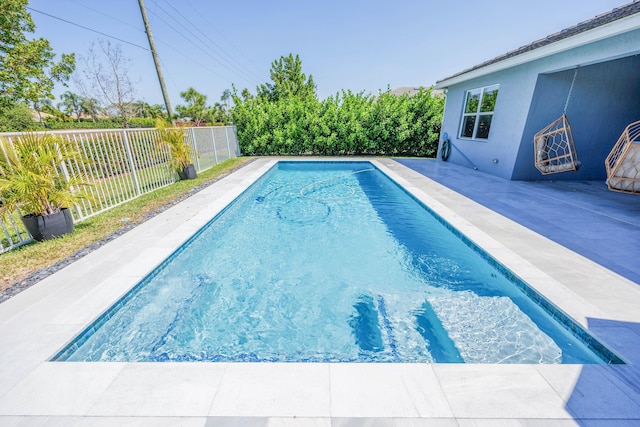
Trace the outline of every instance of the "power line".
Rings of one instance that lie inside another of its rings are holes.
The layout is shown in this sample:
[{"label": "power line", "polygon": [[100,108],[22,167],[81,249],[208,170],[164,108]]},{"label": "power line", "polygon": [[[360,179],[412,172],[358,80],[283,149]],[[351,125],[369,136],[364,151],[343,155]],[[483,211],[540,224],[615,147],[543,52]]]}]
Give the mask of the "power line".
[{"label": "power line", "polygon": [[[150,10],[151,15],[152,14],[170,28],[190,43],[197,47],[198,47],[196,43],[195,43],[186,36],[156,13]],[[183,56],[187,57],[189,56],[187,56],[177,49],[171,46],[168,46],[173,50],[177,52],[182,54]],[[214,73],[217,75],[222,78],[225,78],[218,73]],[[192,59],[193,61],[202,66],[202,64],[200,64],[194,60]],[[167,44],[160,41],[162,43],[166,45],[168,45]],[[223,66],[225,65],[223,64],[219,64]],[[228,70],[231,71],[233,70]]]},{"label": "power line", "polygon": [[[216,42],[209,39],[209,41],[221,52],[217,52],[210,46],[208,46],[211,51],[217,55],[230,66],[240,73],[244,73],[245,77],[249,77],[248,81],[255,83],[253,80],[257,76],[252,76],[249,70],[245,70],[243,65],[238,63],[235,59],[225,52],[223,48],[219,46]],[[181,16],[183,20],[188,24],[185,27],[186,30],[200,41],[203,45],[207,46],[207,41],[202,39],[199,35],[192,32],[189,28],[193,28],[197,29],[197,27],[177,9],[169,3],[168,5]],[[169,13],[158,4],[158,7],[180,25],[183,25]],[[226,55],[232,60],[236,62],[239,66],[235,65],[228,59],[223,56]]]},{"label": "power line", "polygon": [[145,47],[139,45],[119,38],[99,31],[76,23],[47,13],[27,6],[26,9],[58,20],[78,27],[107,37],[136,47],[144,50],[149,52],[149,49]]},{"label": "power line", "polygon": [[91,7],[77,0],[69,0],[69,1],[94,12],[101,15],[106,17],[114,21],[134,29],[137,31],[144,33],[144,30],[143,30],[136,26],[128,23],[112,16],[105,13],[97,9]]},{"label": "power line", "polygon": [[168,70],[168,68],[164,61],[163,62],[162,58],[159,58],[161,63],[165,70],[167,70],[167,74],[175,90],[178,91],[180,90],[177,84],[173,78],[171,74]]},{"label": "power line", "polygon": [[[36,12],[78,27],[122,42],[139,48],[149,52],[150,49],[136,44],[107,34],[82,25],[73,22],[41,11],[30,7],[26,8],[32,11]],[[168,47],[197,65],[210,72],[225,80],[226,81],[231,82],[230,80],[213,70],[202,64],[185,54],[181,51],[166,43],[160,41],[158,42]],[[175,85],[175,81],[170,77]]]},{"label": "power line", "polygon": [[[259,68],[236,46],[229,40],[225,37],[223,33],[218,30],[212,23],[207,20],[200,14],[199,14],[197,9],[187,0],[183,0],[184,3],[188,4],[191,8],[201,19],[205,19],[205,23],[211,28],[224,40],[236,51],[246,60],[248,64],[256,70],[256,71],[261,72]],[[211,40],[207,35],[203,32],[208,39]],[[260,78],[257,79],[260,80]]]},{"label": "power line", "polygon": [[159,43],[169,48],[179,54],[188,59],[197,65],[223,79],[228,82],[232,83],[232,81],[228,79],[229,78],[223,76],[216,71],[199,62],[185,54],[181,51],[170,45],[166,43],[161,40],[158,40]]},{"label": "power line", "polygon": [[[28,6],[27,9],[33,12],[41,14],[60,21],[106,37],[144,50],[150,52],[149,48],[137,44],[111,35],[94,29],[74,22]],[[218,72],[199,62],[193,58],[187,55],[182,51],[159,39],[158,42],[174,51],[198,66],[209,72],[232,84],[232,80],[222,75]],[[143,31],[126,23],[92,8],[84,6],[95,12],[142,32]],[[199,48],[199,46],[187,37],[181,33],[155,13],[153,14],[188,41]],[[210,55],[207,55],[232,72],[232,70],[215,58]],[[170,77],[175,87],[175,81]],[[76,2],[75,0],[71,0],[72,2]],[[246,80],[246,76],[242,78]]]},{"label": "power line", "polygon": [[[164,19],[158,14],[151,10],[148,11],[187,41],[197,48],[227,70],[235,74],[241,74],[238,76],[249,82],[254,83],[253,78],[247,75],[243,70],[239,69],[231,64],[228,65],[224,63],[219,59],[202,48],[207,46],[206,42],[200,39],[201,45],[197,43]],[[176,22],[180,26],[184,26],[179,22],[169,13],[158,4],[154,2],[159,9]],[[199,38],[198,36],[194,34],[187,28],[186,30],[195,37]],[[229,65],[236,68],[234,71]]]},{"label": "power line", "polygon": [[[94,8],[92,8],[76,0],[70,0],[70,1],[86,8],[90,10],[136,30],[143,33],[146,32],[137,27],[102,12]],[[161,41],[158,42],[173,50],[187,59],[206,70],[213,73],[227,81],[231,82],[231,81],[220,75],[215,72],[215,71],[208,68],[194,59],[185,54],[179,50],[168,44]],[[169,77],[173,84],[176,90],[178,87],[175,81],[168,71]],[[165,69],[169,69],[161,57],[159,58]],[[148,47],[143,49],[149,51]]]},{"label": "power line", "polygon": [[[204,37],[217,48],[232,61],[236,63],[240,68],[241,66],[242,71],[246,73],[257,80],[260,80],[260,78],[238,61],[221,46],[214,40],[209,37],[206,33],[201,30],[191,21],[178,9],[169,1],[168,6],[172,9],[179,15],[180,15],[189,26],[199,31],[202,35]],[[233,65],[230,61],[229,65]]]}]

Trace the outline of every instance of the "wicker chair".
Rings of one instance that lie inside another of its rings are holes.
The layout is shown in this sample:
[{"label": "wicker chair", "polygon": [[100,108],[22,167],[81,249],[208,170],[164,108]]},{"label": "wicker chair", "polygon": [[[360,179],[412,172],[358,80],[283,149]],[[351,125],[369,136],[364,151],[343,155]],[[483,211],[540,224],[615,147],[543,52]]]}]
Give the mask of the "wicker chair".
[{"label": "wicker chair", "polygon": [[566,115],[563,114],[561,117],[534,135],[535,167],[543,174],[549,174],[570,171],[577,171],[582,163],[578,160],[570,125]]},{"label": "wicker chair", "polygon": [[627,126],[607,157],[605,163],[607,174],[607,185],[610,190],[629,193],[640,193],[640,120]]}]

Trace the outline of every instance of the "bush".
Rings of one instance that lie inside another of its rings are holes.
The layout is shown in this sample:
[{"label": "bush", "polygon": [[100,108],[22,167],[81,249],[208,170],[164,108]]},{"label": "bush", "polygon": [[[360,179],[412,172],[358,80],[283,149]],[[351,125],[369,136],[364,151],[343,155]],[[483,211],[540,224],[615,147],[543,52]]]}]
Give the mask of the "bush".
[{"label": "bush", "polygon": [[[90,119],[81,119],[81,121],[62,121],[56,118],[51,118],[45,119],[45,124],[48,129],[60,130],[67,129],[119,129],[123,128],[122,120],[116,117],[108,119],[101,119],[94,122]],[[128,120],[129,128],[153,128],[155,125],[155,120],[151,118],[132,118]]]},{"label": "bush", "polygon": [[0,132],[16,132],[40,130],[44,127],[39,123],[34,121],[28,107],[24,104],[17,104],[9,106],[0,109]]},{"label": "bush", "polygon": [[282,97],[274,100],[264,96],[241,98],[234,94],[233,122],[237,127],[240,149],[246,155],[369,155],[433,157],[436,153],[445,99],[432,96],[431,89],[424,89],[412,97],[407,95],[397,96],[387,92],[375,96],[345,91],[320,102],[315,96],[301,97]]}]

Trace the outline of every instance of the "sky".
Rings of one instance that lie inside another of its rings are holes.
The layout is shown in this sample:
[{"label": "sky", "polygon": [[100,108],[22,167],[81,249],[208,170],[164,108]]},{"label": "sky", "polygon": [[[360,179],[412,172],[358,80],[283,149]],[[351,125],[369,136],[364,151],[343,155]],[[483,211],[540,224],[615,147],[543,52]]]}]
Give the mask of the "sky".
[{"label": "sky", "polygon": [[[223,91],[234,86],[240,90],[247,87],[253,94],[259,85],[270,81],[269,72],[272,62],[291,53],[300,56],[304,74],[313,76],[319,98],[324,99],[343,90],[376,94],[381,90],[403,86],[430,86],[439,80],[624,4],[632,0],[539,0],[529,1],[507,0],[315,0],[234,0],[230,1],[198,0],[144,0],[150,24],[172,106],[185,103],[179,94],[190,87],[206,95],[209,106],[219,101]],[[103,39],[120,46],[128,63],[128,77],[135,85],[137,99],[153,104],[162,104],[163,100],[142,20],[138,0],[30,0],[28,7],[37,28],[32,37],[46,37],[56,53],[75,53],[77,57],[87,57],[91,44]],[[54,94],[58,96],[66,90],[79,91],[71,83],[68,88],[57,86]]]}]

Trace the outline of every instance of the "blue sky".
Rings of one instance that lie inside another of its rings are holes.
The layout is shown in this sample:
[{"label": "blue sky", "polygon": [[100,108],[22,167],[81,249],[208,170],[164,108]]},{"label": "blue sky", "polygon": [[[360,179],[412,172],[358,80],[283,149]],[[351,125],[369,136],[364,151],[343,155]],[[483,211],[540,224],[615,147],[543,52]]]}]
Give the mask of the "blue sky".
[{"label": "blue sky", "polygon": [[[314,77],[319,97],[323,99],[344,89],[374,93],[389,87],[420,85],[428,86],[447,76],[626,3],[625,0],[537,0],[533,1],[501,0],[400,0],[394,1],[334,0],[308,1],[279,0],[263,1],[249,0],[217,1],[195,0],[144,0],[173,106],[184,103],[178,94],[191,86],[207,96],[210,105],[220,100],[221,93],[233,84],[240,89],[247,87],[254,93],[257,85],[269,81],[270,64],[282,55],[299,54],[306,74]],[[153,104],[163,101],[148,47],[137,0],[29,0],[31,8],[121,39],[110,42],[120,44],[125,56],[130,59],[129,77],[136,85],[137,98]],[[31,10],[37,28],[35,35],[49,39],[56,53],[74,53],[86,56],[91,43],[107,37]],[[67,89],[58,87],[56,95]]]}]

